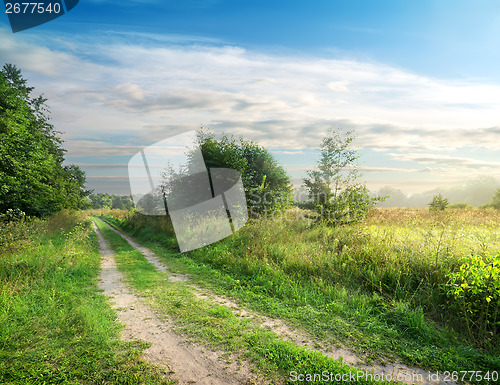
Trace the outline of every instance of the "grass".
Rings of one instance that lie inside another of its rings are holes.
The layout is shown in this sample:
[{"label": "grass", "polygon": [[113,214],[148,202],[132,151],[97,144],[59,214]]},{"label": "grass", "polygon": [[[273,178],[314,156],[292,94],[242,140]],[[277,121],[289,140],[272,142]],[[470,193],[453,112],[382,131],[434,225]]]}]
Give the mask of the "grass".
[{"label": "grass", "polygon": [[247,225],[233,236],[199,250],[181,255],[172,252],[175,243],[165,218],[150,218],[123,212],[107,218],[137,236],[142,243],[150,247],[170,265],[183,273],[189,273],[199,285],[209,287],[219,294],[233,298],[254,310],[304,328],[315,338],[327,343],[346,345],[370,360],[401,360],[405,363],[436,371],[483,370],[500,370],[498,335],[481,341],[463,332],[462,325],[446,294],[447,273],[458,270],[464,255],[496,253],[500,250],[500,215],[496,211],[476,210],[450,210],[443,213],[432,213],[427,210],[395,209],[373,210],[365,222],[358,225],[330,228],[310,223],[299,211],[288,213],[293,217],[263,219]]},{"label": "grass", "polygon": [[61,213],[46,220],[33,220],[28,222],[0,223],[0,383],[5,384],[171,384],[163,372],[147,364],[141,358],[141,353],[148,345],[143,342],[124,343],[119,340],[120,325],[116,323],[116,313],[111,309],[108,301],[97,288],[100,260],[96,237],[89,220],[75,213]]},{"label": "grass", "polygon": [[[200,340],[215,349],[223,349],[237,355],[238,359],[251,360],[266,378],[271,379],[272,383],[295,383],[290,378],[289,372],[306,373],[333,373],[339,375],[352,372],[357,373],[358,369],[350,367],[341,362],[276,337],[273,333],[253,323],[248,319],[238,317],[225,307],[199,298],[194,293],[190,285],[182,282],[169,282],[165,273],[156,270],[141,253],[130,246],[123,238],[112,231],[104,224],[98,223],[99,228],[110,242],[116,253],[115,257],[119,270],[124,273],[130,285],[141,294],[145,296],[152,307],[174,319],[179,332]],[[388,382],[361,378],[357,381],[342,381],[346,383],[355,382],[371,384],[376,383],[384,384]],[[181,257],[177,252],[163,255],[169,264]],[[192,265],[189,271],[196,273],[196,266]],[[177,263],[175,268],[182,266]]]}]

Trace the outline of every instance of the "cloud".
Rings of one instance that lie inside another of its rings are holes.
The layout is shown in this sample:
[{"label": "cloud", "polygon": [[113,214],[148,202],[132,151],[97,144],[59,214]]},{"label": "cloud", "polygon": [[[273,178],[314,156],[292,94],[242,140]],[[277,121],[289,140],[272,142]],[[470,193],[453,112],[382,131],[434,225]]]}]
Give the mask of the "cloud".
[{"label": "cloud", "polygon": [[[356,131],[356,146],[373,149],[384,167],[373,164],[366,172],[401,172],[404,168],[417,174],[418,168],[405,166],[410,161],[438,167],[474,170],[495,169],[500,149],[500,129],[498,115],[500,108],[500,85],[465,79],[452,80],[432,78],[381,63],[348,59],[269,54],[228,45],[206,38],[177,35],[127,34],[108,31],[98,36],[45,35],[43,39],[35,34],[12,34],[0,28],[0,57],[19,66],[37,93],[44,92],[52,111],[52,121],[57,129],[64,132],[69,157],[100,156],[131,156],[143,147],[170,136],[206,125],[217,133],[241,136],[278,151],[290,151],[303,156],[306,170],[314,167],[314,161],[299,151],[318,147],[326,130],[330,127]],[[480,148],[491,161],[454,156],[462,148]],[[388,161],[394,162],[394,167],[385,167]]]},{"label": "cloud", "polygon": [[305,151],[297,150],[292,151],[286,150],[274,150],[273,153],[280,154],[292,155],[303,154],[304,152]]},{"label": "cloud", "polygon": [[[500,162],[496,161],[485,161],[463,157],[455,157],[447,155],[433,154],[401,154],[389,153],[388,155],[397,160],[402,161],[410,161],[425,164],[434,164],[456,168],[471,169],[496,169],[500,170]],[[424,170],[435,171],[437,170],[427,168]]]},{"label": "cloud", "polygon": [[83,157],[92,156],[96,157],[101,156],[132,156],[143,148],[142,146],[122,145],[118,145],[112,142],[83,140],[72,140],[65,143],[65,148],[68,150],[68,154],[72,157]]},{"label": "cloud", "polygon": [[86,169],[96,169],[98,170],[103,169],[126,168],[129,166],[126,164],[97,164],[87,163],[73,162],[75,163],[70,163],[77,166],[82,167]]},{"label": "cloud", "polygon": [[413,173],[419,170],[415,169],[404,168],[392,167],[377,167],[365,166],[361,166],[357,168],[360,172],[365,173],[369,172],[372,173],[388,172],[395,173],[393,172],[402,173]]},{"label": "cloud", "polygon": [[138,137],[145,127],[165,125],[195,128],[202,124],[224,129],[240,127],[255,140],[265,140],[267,145],[276,146],[284,139],[292,148],[315,147],[319,144],[303,139],[305,135],[315,139],[331,125],[356,129],[361,145],[380,150],[398,148],[412,150],[447,146],[451,148],[472,143],[500,150],[500,141],[483,140],[478,132],[497,125],[500,94],[500,86],[463,81],[453,81],[433,79],[378,63],[309,57],[273,56],[232,46],[185,44],[181,36],[176,44],[174,35],[161,42],[161,35],[124,36],[110,32],[113,37],[108,44],[105,39],[75,43],[79,49],[68,49],[63,38],[51,41],[51,48],[36,46],[40,41],[32,37],[24,39],[4,32],[0,55],[19,65],[46,95],[54,111],[64,111],[66,119],[63,129],[72,137],[77,132],[99,137],[102,132],[119,131],[125,136]]}]

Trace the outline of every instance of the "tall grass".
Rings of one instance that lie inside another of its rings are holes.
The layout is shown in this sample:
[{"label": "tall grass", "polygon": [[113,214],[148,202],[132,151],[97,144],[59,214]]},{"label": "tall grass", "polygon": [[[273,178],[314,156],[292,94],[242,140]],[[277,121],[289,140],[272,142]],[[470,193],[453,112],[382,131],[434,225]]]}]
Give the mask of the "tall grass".
[{"label": "tall grass", "polygon": [[[500,250],[500,213],[495,211],[458,209],[432,213],[427,209],[373,209],[363,223],[348,226],[330,227],[311,221],[306,212],[295,210],[274,218],[263,218],[249,223],[233,236],[187,254],[191,260],[208,265],[220,272],[220,280],[211,277],[207,284],[220,288],[221,293],[239,298],[255,309],[304,327],[322,339],[331,337],[359,351],[373,352],[374,356],[394,357],[395,353],[405,362],[439,370],[471,370],[471,365],[476,368],[500,370],[498,329],[490,328],[482,336],[477,329],[466,329],[466,320],[450,294],[450,273],[458,271],[468,256],[478,256],[485,261]],[[147,242],[159,240],[165,247],[168,234],[152,231],[155,219],[150,222],[147,235],[139,233],[148,227],[149,218],[136,214],[121,222]]]}]

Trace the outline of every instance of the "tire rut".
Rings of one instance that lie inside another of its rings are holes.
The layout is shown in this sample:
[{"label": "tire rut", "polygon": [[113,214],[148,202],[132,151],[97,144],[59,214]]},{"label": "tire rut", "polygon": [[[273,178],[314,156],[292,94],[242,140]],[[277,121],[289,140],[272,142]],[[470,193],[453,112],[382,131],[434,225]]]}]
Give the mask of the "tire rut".
[{"label": "tire rut", "polygon": [[144,351],[144,357],[149,363],[159,366],[176,379],[178,384],[227,385],[255,384],[254,376],[246,366],[239,368],[235,364],[229,365],[222,361],[224,352],[215,352],[207,349],[201,345],[190,342],[173,331],[171,323],[161,318],[145,304],[139,295],[135,293],[126,285],[124,275],[117,269],[114,257],[114,253],[94,222],[94,228],[98,237],[99,247],[103,257],[98,285],[110,299],[118,314],[118,319],[124,326],[122,336],[124,340],[135,340],[140,339],[153,344]]}]

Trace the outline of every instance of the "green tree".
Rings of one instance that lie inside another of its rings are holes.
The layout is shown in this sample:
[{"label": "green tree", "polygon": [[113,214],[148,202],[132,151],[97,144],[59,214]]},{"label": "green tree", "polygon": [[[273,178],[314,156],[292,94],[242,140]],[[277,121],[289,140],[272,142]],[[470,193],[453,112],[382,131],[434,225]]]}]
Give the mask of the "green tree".
[{"label": "green tree", "polygon": [[94,194],[90,194],[89,198],[91,202],[91,207],[95,209],[106,208],[111,208],[112,202],[112,198],[109,194],[105,193],[98,193]]},{"label": "green tree", "polygon": [[320,220],[333,225],[354,222],[363,219],[367,211],[384,198],[371,198],[368,190],[365,185],[358,180],[361,176],[357,168],[356,162],[360,156],[356,150],[350,148],[354,138],[352,130],[342,135],[341,130],[330,129],[322,142],[320,149],[320,159],[317,166],[317,170],[307,172],[308,177],[304,179],[304,184],[308,190],[309,198],[319,216]]},{"label": "green tree", "polygon": [[493,197],[491,204],[495,209],[500,209],[500,188],[498,189],[497,189]]},{"label": "green tree", "polygon": [[199,141],[204,160],[207,168],[231,168],[240,172],[247,199],[249,214],[258,215],[287,207],[291,201],[292,193],[292,188],[289,177],[284,169],[274,158],[269,151],[255,142],[223,135],[220,140],[216,140],[213,134],[201,129],[198,133]]},{"label": "green tree", "polygon": [[444,211],[447,207],[449,203],[448,200],[443,197],[442,194],[439,194],[434,196],[432,201],[429,204],[429,210],[434,211]]},{"label": "green tree", "polygon": [[[223,135],[220,140],[215,139],[215,135],[202,128],[198,132],[198,143],[201,149],[205,164],[209,171],[213,168],[228,168],[236,170],[240,173],[247,200],[247,207],[250,215],[259,215],[287,207],[291,201],[292,189],[289,178],[286,172],[266,149],[254,142],[245,140],[241,137],[237,139]],[[192,182],[197,186],[197,181],[185,177],[180,187],[166,181],[180,180],[182,176],[175,172],[171,167],[167,166],[164,177],[166,182],[162,185],[162,193],[167,195],[173,192],[177,187],[184,189]],[[181,192],[173,195],[183,198]],[[190,165],[186,165],[189,170]]]},{"label": "green tree", "polygon": [[51,214],[65,208],[80,208],[85,205],[85,196],[90,193],[85,188],[85,173],[75,165],[63,167],[64,152],[59,134],[49,122],[49,112],[43,96],[31,97],[33,88],[27,86],[27,81],[21,76],[21,71],[11,64],[5,64],[0,74],[0,213],[13,209],[21,210],[28,215],[43,216]]},{"label": "green tree", "polygon": [[126,210],[126,209],[134,207],[134,205],[131,197],[129,196],[119,196],[117,195],[112,197],[112,204],[111,208],[114,209]]}]

